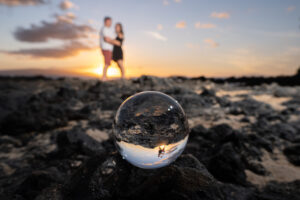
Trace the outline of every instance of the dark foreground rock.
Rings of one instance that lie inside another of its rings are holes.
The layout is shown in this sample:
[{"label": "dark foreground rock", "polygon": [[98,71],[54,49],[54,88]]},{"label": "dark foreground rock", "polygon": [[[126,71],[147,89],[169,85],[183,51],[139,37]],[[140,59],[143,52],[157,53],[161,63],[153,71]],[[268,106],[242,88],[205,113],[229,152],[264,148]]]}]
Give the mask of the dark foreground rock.
[{"label": "dark foreground rock", "polygon": [[[102,160],[96,157],[92,159],[80,170],[76,173],[62,189],[63,196],[68,199],[126,199],[174,199],[199,198],[214,199],[219,196],[217,186],[217,182],[201,163],[197,159],[190,155],[181,156],[175,163],[165,168],[154,170],[144,170],[132,166],[118,156],[109,156],[107,160]],[[84,177],[84,182],[87,184],[82,185],[82,177]]]},{"label": "dark foreground rock", "polygon": [[298,166],[300,166],[300,144],[294,144],[289,146],[284,149],[284,153],[288,158],[290,162]]},{"label": "dark foreground rock", "polygon": [[[238,200],[275,199],[300,200],[300,161],[299,156],[300,148],[300,87],[284,87],[274,84],[251,87],[238,84],[218,84],[208,81],[180,77],[162,78],[144,76],[133,80],[101,82],[95,80],[28,78],[0,78],[0,199],[32,200],[97,199],[217,199]],[[145,170],[134,167],[121,157],[116,150],[112,136],[112,126],[115,113],[120,104],[129,96],[144,90],[154,90],[163,92],[175,98],[183,107],[188,117],[191,131],[185,151],[175,162],[164,168],[153,170]]]}]

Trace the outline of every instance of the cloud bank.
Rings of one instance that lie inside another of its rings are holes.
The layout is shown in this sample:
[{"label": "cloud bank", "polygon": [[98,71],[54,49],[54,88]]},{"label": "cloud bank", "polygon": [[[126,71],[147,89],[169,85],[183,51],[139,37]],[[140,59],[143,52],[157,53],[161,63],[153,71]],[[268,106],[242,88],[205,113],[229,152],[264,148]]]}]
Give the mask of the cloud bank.
[{"label": "cloud bank", "polygon": [[53,22],[42,21],[40,25],[31,25],[29,28],[19,27],[13,32],[14,36],[18,41],[27,42],[46,42],[50,39],[72,40],[82,38],[88,37],[90,33],[95,31],[91,26],[87,25],[78,25],[73,23],[74,15],[69,13],[65,15],[57,15],[55,21]]},{"label": "cloud bank", "polygon": [[34,58],[52,58],[59,59],[78,55],[81,51],[83,51],[92,50],[96,48],[79,42],[77,41],[70,41],[72,42],[66,44],[61,47],[47,48],[42,48],[22,49],[14,51],[1,51],[1,53],[12,55],[27,56]]},{"label": "cloud bank", "polygon": [[287,9],[288,12],[291,12],[295,10],[296,8],[296,6],[289,6]]},{"label": "cloud bank", "polygon": [[95,45],[90,43],[89,39],[95,34],[95,29],[88,25],[80,25],[75,23],[74,20],[77,17],[72,13],[67,13],[63,15],[54,15],[55,19],[53,22],[43,21],[38,25],[33,24],[28,28],[20,27],[15,30],[13,34],[16,40],[23,42],[36,43],[45,43],[52,39],[60,40],[64,43],[60,46],[54,47],[34,48],[22,49],[10,51],[0,51],[0,53],[11,55],[24,56],[34,58],[43,58],[60,59],[64,58],[78,55],[82,51],[87,51],[96,49]]},{"label": "cloud bank", "polygon": [[216,25],[215,24],[207,23],[203,23],[205,24],[198,22],[195,23],[195,28],[198,29],[211,29],[216,27]]},{"label": "cloud bank", "polygon": [[67,10],[75,7],[75,4],[68,0],[66,0],[62,2],[59,4],[60,9],[63,10]]},{"label": "cloud bank", "polygon": [[163,25],[162,24],[158,24],[157,26],[157,30],[162,30],[163,29]]},{"label": "cloud bank", "polygon": [[211,17],[215,18],[224,19],[229,19],[230,18],[230,14],[226,12],[213,12],[212,14],[211,12]]},{"label": "cloud bank", "polygon": [[210,38],[206,39],[205,38],[204,43],[205,43],[209,45],[210,47],[215,48],[219,46],[219,43],[218,43],[212,39],[208,39]]},{"label": "cloud bank", "polygon": [[0,4],[8,6],[19,6],[34,5],[44,4],[47,2],[44,0],[0,0]]},{"label": "cloud bank", "polygon": [[169,1],[167,0],[163,0],[163,5],[167,6],[168,4],[169,6]]},{"label": "cloud bank", "polygon": [[186,26],[186,22],[184,21],[180,21],[176,23],[175,27],[181,29],[185,28]]},{"label": "cloud bank", "polygon": [[167,38],[159,33],[158,32],[150,31],[146,31],[145,33],[151,37],[158,40],[163,41],[167,41]]}]

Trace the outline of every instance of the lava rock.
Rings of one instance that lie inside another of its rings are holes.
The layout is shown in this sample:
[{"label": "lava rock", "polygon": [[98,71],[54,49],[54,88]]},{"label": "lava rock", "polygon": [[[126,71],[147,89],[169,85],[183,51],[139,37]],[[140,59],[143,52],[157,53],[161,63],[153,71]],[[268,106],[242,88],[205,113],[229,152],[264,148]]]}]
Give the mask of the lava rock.
[{"label": "lava rock", "polygon": [[260,102],[257,101],[249,97],[240,101],[234,102],[232,104],[232,108],[233,106],[234,110],[240,110],[237,114],[253,115],[256,116],[264,114],[272,113],[273,111],[272,107],[270,105]]},{"label": "lava rock", "polygon": [[231,143],[227,143],[219,147],[220,149],[210,160],[208,165],[208,169],[211,174],[217,179],[224,182],[229,183],[233,183],[243,185],[247,184],[246,183],[246,175],[244,171],[245,170],[245,166],[243,162],[242,161],[241,156],[234,149]]},{"label": "lava rock", "polygon": [[191,129],[191,131],[189,137],[192,138],[199,136],[204,136],[206,135],[208,130],[204,127],[202,125],[198,125],[194,127]]},{"label": "lava rock", "polygon": [[296,135],[297,131],[290,125],[285,123],[279,123],[281,124],[277,124],[272,127],[274,129],[274,133],[278,132],[276,133],[282,138],[292,142],[295,138],[297,134]]},{"label": "lava rock", "polygon": [[199,95],[204,96],[210,96],[215,97],[216,95],[216,94],[215,90],[211,89],[203,88],[203,90],[201,94]]},{"label": "lava rock", "polygon": [[61,178],[54,173],[51,173],[51,171],[34,171],[21,183],[15,193],[17,197],[18,196],[22,196],[26,199],[33,199],[44,189],[48,187],[52,184],[59,182],[62,182]]},{"label": "lava rock", "polygon": [[[300,112],[299,87],[294,87],[300,80],[298,76],[266,78],[261,77],[217,79],[200,77],[193,79],[180,77],[162,78],[145,76],[140,78],[102,82],[97,80],[85,80],[65,78],[54,79],[41,77],[0,77],[0,199],[34,199],[41,200],[52,199],[56,200],[75,199],[180,199],[195,200],[199,199],[224,200],[288,199],[287,200],[299,199],[300,180],[285,183],[280,181],[264,163],[265,149],[272,159],[276,156],[275,152],[283,153],[293,165],[299,166],[299,141],[300,127],[299,118]],[[116,151],[112,137],[112,124],[116,110],[127,97],[145,90],[161,91],[175,98],[183,107],[189,120],[193,125],[185,151],[177,160],[167,167],[154,170],[145,170],[134,167],[123,159]],[[257,94],[264,94],[292,98],[281,105],[287,107],[281,111],[273,109],[268,102],[262,102],[250,97]],[[264,180],[275,180],[259,186],[247,182],[245,170],[249,170]],[[234,94],[218,97],[214,91],[243,91],[248,93],[242,95]],[[293,85],[289,89],[278,85]],[[278,83],[271,85],[261,83]],[[234,97],[239,97],[237,102]]]},{"label": "lava rock", "polygon": [[87,130],[82,129],[78,127],[74,127],[74,128],[68,131],[63,131],[59,133],[58,134],[57,138],[57,142],[59,149],[59,151],[64,152],[64,154],[71,154],[80,152],[84,154],[93,155],[101,154],[104,150],[103,145],[102,147],[101,142],[98,138],[100,137],[104,139],[102,140],[107,140],[109,138],[107,134],[108,133],[98,131],[98,137],[97,134],[93,137],[92,135],[87,133]]},{"label": "lava rock", "polygon": [[291,145],[285,148],[283,152],[284,152],[284,153],[287,157],[290,162],[297,166],[300,166],[300,144],[294,144],[292,145]]},{"label": "lava rock", "polygon": [[[83,166],[82,170],[73,176],[62,192],[67,199],[79,199],[83,197],[82,194],[86,194],[84,198],[89,199],[167,199],[171,198],[180,199],[202,198],[203,199],[221,199],[218,190],[218,184],[205,168],[196,158],[191,155],[183,155],[171,165],[167,167],[155,170],[144,170],[132,166],[118,156],[113,156],[107,160],[103,160],[103,158],[96,158],[88,162],[87,165]],[[82,185],[82,181],[86,182],[87,185]],[[80,177],[84,177],[79,184]],[[107,170],[108,166],[111,170]]]},{"label": "lava rock", "polygon": [[263,188],[262,192],[258,193],[256,196],[257,199],[265,199],[280,200],[284,199],[295,200],[299,200],[300,194],[300,189],[299,191],[300,185],[300,181],[298,180],[299,181],[295,181],[287,183],[282,183],[274,182],[274,181],[269,183]]}]

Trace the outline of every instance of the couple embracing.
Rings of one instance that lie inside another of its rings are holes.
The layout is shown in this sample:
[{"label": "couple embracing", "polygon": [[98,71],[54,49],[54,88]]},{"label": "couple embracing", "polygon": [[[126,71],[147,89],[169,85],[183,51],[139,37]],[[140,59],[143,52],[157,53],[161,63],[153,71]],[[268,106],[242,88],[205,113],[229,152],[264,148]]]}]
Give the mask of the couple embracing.
[{"label": "couple embracing", "polygon": [[104,64],[102,80],[105,81],[107,78],[107,70],[111,63],[111,60],[115,61],[120,69],[122,78],[123,79],[125,75],[124,67],[123,58],[122,44],[124,39],[124,34],[123,30],[122,25],[121,23],[117,23],[115,26],[115,30],[113,30],[112,25],[112,19],[109,17],[105,17],[104,20],[104,25],[101,30],[100,33],[100,46],[102,50],[102,55],[103,53],[105,63]]}]

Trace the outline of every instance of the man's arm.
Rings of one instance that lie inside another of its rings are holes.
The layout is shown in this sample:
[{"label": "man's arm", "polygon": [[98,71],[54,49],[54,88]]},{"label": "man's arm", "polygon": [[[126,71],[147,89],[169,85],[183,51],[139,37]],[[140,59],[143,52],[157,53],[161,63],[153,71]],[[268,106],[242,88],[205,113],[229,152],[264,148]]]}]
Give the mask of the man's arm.
[{"label": "man's arm", "polygon": [[121,46],[121,42],[117,40],[115,40],[107,36],[108,35],[110,34],[107,34],[107,30],[105,28],[102,33],[104,33],[102,35],[105,42],[106,42],[113,45]]},{"label": "man's arm", "polygon": [[111,39],[111,38],[104,36],[104,41],[113,45],[121,46],[121,45],[120,41]]},{"label": "man's arm", "polygon": [[112,44],[112,39],[110,37],[104,36],[104,41],[108,43]]}]

